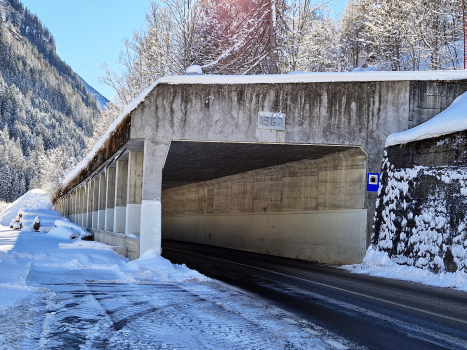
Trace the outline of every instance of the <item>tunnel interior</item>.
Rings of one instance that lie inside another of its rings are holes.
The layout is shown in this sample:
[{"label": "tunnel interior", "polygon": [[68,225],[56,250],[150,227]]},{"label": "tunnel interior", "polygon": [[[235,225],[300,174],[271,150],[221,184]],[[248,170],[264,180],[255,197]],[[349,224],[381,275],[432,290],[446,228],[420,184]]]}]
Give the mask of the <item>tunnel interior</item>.
[{"label": "tunnel interior", "polygon": [[171,239],[226,247],[274,255],[317,261],[336,263],[351,263],[360,259],[366,248],[366,211],[365,207],[366,189],[366,171],[367,155],[359,146],[208,142],[172,141],[163,170],[162,193],[162,239]]},{"label": "tunnel interior", "polygon": [[211,180],[228,176],[306,159],[319,159],[331,154],[342,153],[350,148],[347,146],[308,145],[282,144],[240,143],[216,142],[206,142],[172,141],[167,156],[163,171],[163,190],[190,184]]}]

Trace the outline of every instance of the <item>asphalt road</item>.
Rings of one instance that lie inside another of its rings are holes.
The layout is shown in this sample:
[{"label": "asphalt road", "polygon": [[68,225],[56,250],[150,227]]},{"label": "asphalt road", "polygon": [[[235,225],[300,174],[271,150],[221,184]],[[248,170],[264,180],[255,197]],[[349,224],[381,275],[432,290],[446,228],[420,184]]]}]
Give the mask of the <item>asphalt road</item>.
[{"label": "asphalt road", "polygon": [[203,245],[163,240],[163,256],[175,263],[182,263],[210,277],[255,293],[285,309],[313,323],[366,348],[373,349],[467,349],[467,293],[459,292],[451,289],[431,287],[413,283],[353,274],[333,266],[322,264],[275,257]]}]

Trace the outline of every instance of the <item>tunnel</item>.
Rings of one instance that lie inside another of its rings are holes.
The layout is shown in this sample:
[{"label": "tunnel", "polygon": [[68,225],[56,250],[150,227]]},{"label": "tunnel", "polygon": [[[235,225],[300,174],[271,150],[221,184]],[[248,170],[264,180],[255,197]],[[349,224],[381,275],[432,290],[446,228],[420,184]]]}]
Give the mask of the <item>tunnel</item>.
[{"label": "tunnel", "polygon": [[223,142],[203,142],[178,140],[171,142],[166,158],[162,174],[162,238],[217,246],[284,257],[338,264],[349,264],[362,261],[366,248],[366,229],[367,211],[365,207],[367,163],[367,154],[360,146]]}]

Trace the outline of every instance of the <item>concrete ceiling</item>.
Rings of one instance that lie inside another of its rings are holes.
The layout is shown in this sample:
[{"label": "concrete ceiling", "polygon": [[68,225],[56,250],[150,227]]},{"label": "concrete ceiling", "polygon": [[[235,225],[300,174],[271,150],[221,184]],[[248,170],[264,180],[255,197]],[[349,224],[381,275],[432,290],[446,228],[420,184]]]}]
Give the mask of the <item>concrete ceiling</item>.
[{"label": "concrete ceiling", "polygon": [[331,154],[349,150],[350,146],[278,144],[240,143],[208,142],[172,141],[163,170],[163,181],[162,188],[167,189],[189,184],[206,181],[241,173],[306,159],[318,159]]}]

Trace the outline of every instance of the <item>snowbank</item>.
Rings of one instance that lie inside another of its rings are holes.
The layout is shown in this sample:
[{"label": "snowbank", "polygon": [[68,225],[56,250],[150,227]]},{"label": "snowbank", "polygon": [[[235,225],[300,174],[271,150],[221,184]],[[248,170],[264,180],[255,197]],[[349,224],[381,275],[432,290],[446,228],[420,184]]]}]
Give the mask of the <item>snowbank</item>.
[{"label": "snowbank", "polygon": [[91,234],[80,226],[71,222],[67,220],[57,219],[54,223],[54,228],[47,233],[51,235],[63,238],[75,239],[81,237],[81,238],[90,236]]},{"label": "snowbank", "polygon": [[453,273],[445,272],[435,274],[425,269],[421,269],[413,266],[399,265],[392,261],[389,257],[387,253],[379,251],[373,244],[368,249],[362,264],[343,266],[342,268],[354,273],[368,274],[374,276],[416,282],[431,286],[455,288],[463,291],[467,291],[467,272],[458,271]]},{"label": "snowbank", "polygon": [[173,264],[168,260],[162,257],[157,250],[149,250],[142,255],[139,259],[130,262],[122,268],[122,271],[128,274],[132,278],[139,280],[148,280],[160,282],[165,282],[174,281],[178,282],[187,281],[207,281],[210,279],[194,270],[190,270],[184,263],[183,265]]},{"label": "snowbank", "polygon": [[40,224],[38,231],[41,232],[48,232],[56,226],[55,223],[56,220],[62,217],[61,213],[57,211],[44,209],[21,209],[18,214],[21,216],[20,221],[22,225],[22,231],[36,231],[34,227],[36,223]]},{"label": "snowbank", "polygon": [[57,211],[49,209],[33,208],[32,209],[28,207],[29,208],[23,208],[18,211],[18,214],[20,214],[24,217],[25,216],[37,216],[42,217],[59,218],[63,217],[61,213]]},{"label": "snowbank", "polygon": [[112,247],[104,243],[97,242],[93,241],[87,241],[75,240],[74,242],[70,243],[60,243],[59,245],[59,249],[93,249],[102,250],[113,251]]},{"label": "snowbank", "polygon": [[455,99],[451,106],[439,114],[428,121],[404,132],[396,133],[389,135],[386,140],[386,147],[397,145],[434,137],[465,130],[467,129],[467,93],[465,93]]},{"label": "snowbank", "polygon": [[48,231],[47,235],[58,237],[56,238],[69,239],[77,239],[80,235],[78,232],[68,227],[64,226],[59,226],[61,227],[55,227]]},{"label": "snowbank", "polygon": [[21,197],[14,202],[7,206],[4,211],[0,215],[0,225],[5,226],[9,226],[10,222],[14,220],[20,210],[29,208],[30,209],[45,209],[49,210],[52,209],[52,204],[49,199],[46,195],[44,191],[39,189],[35,189],[29,191]]}]

